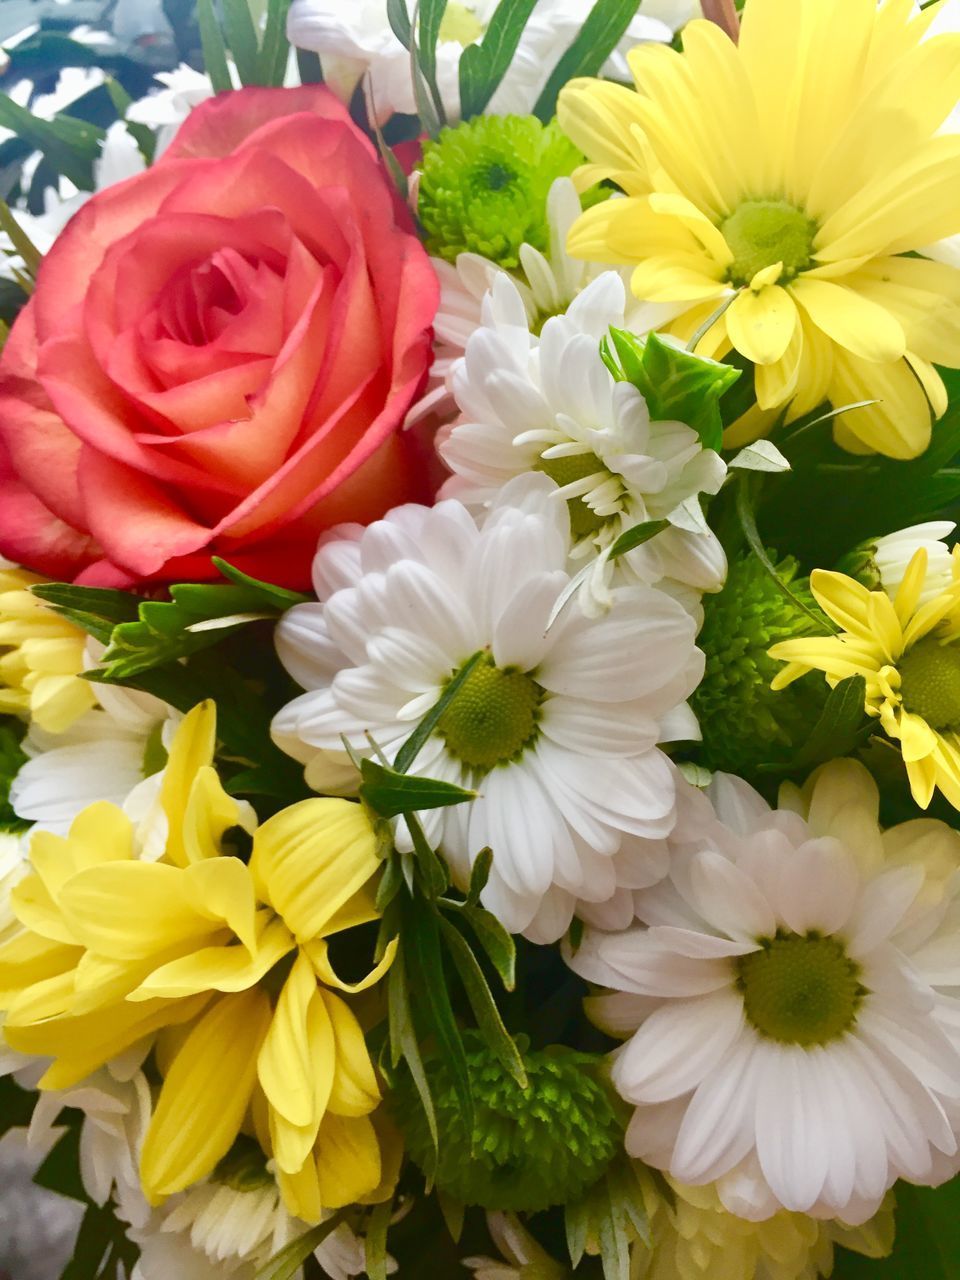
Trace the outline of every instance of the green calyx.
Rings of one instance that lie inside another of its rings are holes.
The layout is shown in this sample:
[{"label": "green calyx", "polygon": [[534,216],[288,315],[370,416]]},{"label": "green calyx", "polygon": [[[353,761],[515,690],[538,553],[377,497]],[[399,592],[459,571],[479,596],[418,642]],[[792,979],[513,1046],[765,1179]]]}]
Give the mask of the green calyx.
[{"label": "green calyx", "polygon": [[726,584],[720,593],[703,596],[704,622],[697,643],[706,655],[705,676],[690,700],[703,734],[697,760],[711,769],[722,769],[748,777],[757,773],[759,765],[787,763],[805,741],[818,718],[829,691],[821,674],[813,672],[781,691],[775,692],[769,686],[783,665],[769,657],[767,651],[777,641],[825,632],[828,624],[818,625],[819,608],[809,590],[808,578],[797,576],[797,562],[788,556],[777,564],[777,574],[796,599],[813,613],[813,617],[779,589],[757,557],[751,554],[730,563]]},{"label": "green calyx", "polygon": [[[541,458],[535,468],[549,476],[558,486],[562,487],[596,473],[605,473],[606,469],[593,452],[555,458]],[[580,496],[568,500],[572,536],[577,540],[598,533],[606,521],[594,512]]]},{"label": "green calyx", "polygon": [[779,282],[788,282],[810,265],[817,225],[800,210],[785,201],[771,200],[744,201],[719,227],[735,259],[728,268],[728,279],[735,285],[748,285],[757,272],[778,262],[783,264]]},{"label": "green calyx", "polygon": [[848,958],[841,943],[836,939],[811,932],[804,935],[785,932],[764,941],[760,949],[736,960],[738,987],[742,993],[746,1017],[762,1036],[782,1043],[806,1046],[822,1045],[839,1038],[854,1025],[857,1011],[866,992],[859,980],[860,968]]},{"label": "green calyx", "polygon": [[547,197],[554,178],[571,174],[583,161],[583,156],[553,121],[545,126],[533,117],[483,115],[441,132],[437,140],[425,142],[417,212],[425,231],[428,251],[453,263],[461,252],[475,252],[510,270],[518,267],[520,246],[525,242],[544,252],[548,245]]},{"label": "green calyx", "polygon": [[[439,1156],[435,1176],[438,1188],[463,1203],[493,1209],[532,1213],[574,1200],[598,1180],[622,1145],[622,1130],[607,1091],[595,1074],[601,1058],[560,1047],[522,1053],[529,1085],[522,1089],[475,1033],[464,1036],[471,1085],[475,1102],[475,1119],[472,1131],[466,1129],[448,1065],[437,1055],[427,1059],[426,1069],[436,1111],[439,1134]],[[393,1114],[415,1163],[425,1171],[433,1166],[433,1148],[426,1119],[409,1075],[403,1074],[391,1092]]]},{"label": "green calyx", "polygon": [[900,676],[900,692],[904,709],[921,717],[934,731],[951,730],[960,726],[960,647],[940,644],[935,638],[925,637],[904,653],[897,664]]},{"label": "green calyx", "polygon": [[489,656],[473,669],[440,718],[437,728],[452,755],[471,768],[486,771],[516,758],[536,739],[538,732],[539,707],[543,697],[543,690],[530,676],[518,671],[498,668]]}]

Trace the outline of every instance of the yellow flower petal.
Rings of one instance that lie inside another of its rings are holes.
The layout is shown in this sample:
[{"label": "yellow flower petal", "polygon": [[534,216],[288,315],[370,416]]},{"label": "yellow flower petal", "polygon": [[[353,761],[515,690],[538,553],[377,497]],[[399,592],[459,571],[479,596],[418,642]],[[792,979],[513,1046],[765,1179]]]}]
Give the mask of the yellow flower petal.
[{"label": "yellow flower petal", "polygon": [[827,280],[806,278],[801,275],[790,287],[796,303],[805,310],[814,324],[835,342],[866,361],[891,362],[904,356],[906,341],[902,326],[886,309],[842,285]]},{"label": "yellow flower petal", "polygon": [[320,980],[326,985],[349,994],[357,994],[368,989],[377,983],[389,969],[395,957],[399,939],[390,940],[381,959],[365,977],[354,983],[348,983],[341,979],[334,969],[330,961],[328,944],[323,938],[304,945],[304,950],[309,957]]},{"label": "yellow flower petal", "polygon": [[321,992],[334,1033],[336,1048],[336,1066],[328,1105],[329,1111],[338,1116],[355,1117],[369,1114],[376,1108],[382,1098],[362,1030],[355,1016],[343,1000],[329,992]]},{"label": "yellow flower petal", "polygon": [[905,627],[917,609],[925,580],[928,566],[928,554],[925,547],[920,547],[911,558],[894,599],[894,607],[901,626]]},{"label": "yellow flower petal", "polygon": [[255,951],[251,953],[244,947],[233,945],[203,948],[161,966],[148,975],[127,998],[133,1001],[161,997],[173,999],[207,991],[234,992],[246,989],[261,981],[266,975],[296,944],[281,920],[274,918],[261,935]]},{"label": "yellow flower petal", "polygon": [[372,1123],[368,1117],[339,1117],[328,1112],[321,1126],[315,1149],[315,1155],[320,1199],[326,1208],[339,1208],[352,1203],[374,1190],[381,1181],[381,1156],[378,1140]]},{"label": "yellow flower petal", "polygon": [[224,791],[215,769],[211,766],[202,766],[194,777],[182,823],[183,852],[187,863],[195,863],[218,856],[221,851],[221,841],[225,830],[242,824],[239,803]]},{"label": "yellow flower petal", "polygon": [[376,836],[362,806],[343,799],[309,799],[289,807],[268,820],[256,832],[250,865],[262,899],[272,904],[299,940],[308,941],[322,935],[331,919],[380,867]]},{"label": "yellow flower petal", "polygon": [[836,572],[817,569],[811,574],[810,583],[812,593],[823,611],[845,631],[858,636],[870,643],[873,639],[869,618],[870,592],[866,587],[846,575]]},{"label": "yellow flower petal", "polygon": [[933,753],[937,745],[939,735],[919,716],[902,710],[898,727],[902,753],[905,763],[909,764],[925,759]]},{"label": "yellow flower petal", "polygon": [[198,1021],[175,1058],[162,1087],[142,1151],[140,1169],[142,1187],[149,1202],[155,1204],[207,1176],[228,1151],[239,1133],[256,1080],[257,1055],[271,1020],[269,999],[257,990],[220,998]]},{"label": "yellow flower petal", "polygon": [[[638,123],[641,118],[638,96],[625,87],[607,82],[601,83],[587,79],[574,79],[565,86],[558,99],[557,118],[561,128],[593,163],[621,185],[625,177],[646,192],[650,188],[643,183],[643,155],[633,141],[629,126],[631,122]],[[625,186],[630,194],[640,193]]]},{"label": "yellow flower petal", "polygon": [[759,365],[769,365],[779,361],[786,351],[798,326],[798,319],[796,307],[787,291],[775,285],[770,285],[755,293],[751,290],[744,290],[735,299],[724,315],[728,333],[735,348],[748,359]]},{"label": "yellow flower petal", "polygon": [[869,363],[837,349],[828,393],[832,404],[840,406],[874,399],[876,403],[844,413],[835,426],[835,435],[841,430],[851,433],[867,447],[894,458],[907,459],[919,456],[928,446],[931,436],[931,420],[930,409],[923,388],[905,360],[886,365]]},{"label": "yellow flower petal", "polygon": [[251,953],[256,947],[256,898],[253,877],[247,865],[237,858],[224,856],[205,860],[191,865],[181,872],[184,897],[198,916],[204,917],[215,927],[225,924]]},{"label": "yellow flower petal", "polygon": [[[314,1127],[306,1142],[306,1150],[312,1147],[316,1129],[325,1110],[334,1078],[336,1051],[334,1031],[313,970],[307,957],[299,954],[285,982],[259,1056],[258,1073],[260,1084],[273,1110],[296,1128]],[[275,1147],[275,1154],[281,1166],[289,1172],[299,1168],[306,1156],[305,1150],[297,1156]]]},{"label": "yellow flower petal", "polygon": [[213,763],[216,737],[216,711],[214,703],[208,700],[195,706],[183,720],[176,733],[164,771],[160,794],[160,802],[169,823],[169,831],[166,855],[175,865],[185,866],[188,860],[183,838],[182,828],[194,780],[199,770]]}]

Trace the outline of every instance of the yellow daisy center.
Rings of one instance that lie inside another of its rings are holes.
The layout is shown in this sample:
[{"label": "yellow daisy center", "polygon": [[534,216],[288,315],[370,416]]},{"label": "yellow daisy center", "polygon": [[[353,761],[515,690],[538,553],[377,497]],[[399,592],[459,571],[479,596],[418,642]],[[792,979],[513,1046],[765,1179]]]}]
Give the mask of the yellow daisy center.
[{"label": "yellow daisy center", "polygon": [[499,668],[488,658],[475,667],[440,718],[438,729],[452,754],[468,767],[487,770],[515,758],[536,738],[539,708],[543,695],[542,687],[528,675],[518,671]]},{"label": "yellow daisy center", "polygon": [[950,729],[960,724],[960,651],[951,646],[943,646],[931,637],[921,640],[903,655],[898,665],[901,680],[900,691],[904,709],[921,717],[934,730]]},{"label": "yellow daisy center", "polygon": [[483,24],[472,9],[466,5],[455,0],[449,1],[439,29],[439,40],[446,43],[455,43],[465,47],[477,41],[483,34],[485,29]]},{"label": "yellow daisy center", "polygon": [[[597,473],[605,473],[606,469],[594,452],[555,458],[541,458],[535,468],[547,475],[562,487]],[[580,496],[568,501],[572,536],[578,540],[596,533],[604,526],[604,518],[596,514]]]},{"label": "yellow daisy center", "polygon": [[785,932],[771,939],[764,939],[760,949],[736,960],[737,984],[743,995],[745,1012],[749,1021],[762,1036],[779,1042],[809,1046],[827,1043],[842,1036],[853,1024],[864,990],[859,981],[859,967],[847,957],[839,940],[811,932],[804,935]]},{"label": "yellow daisy center", "polygon": [[782,200],[754,200],[744,202],[721,224],[720,229],[734,257],[728,269],[728,279],[735,285],[748,285],[759,270],[782,261],[781,281],[789,281],[810,265],[814,237],[816,232],[816,225],[803,211]]}]

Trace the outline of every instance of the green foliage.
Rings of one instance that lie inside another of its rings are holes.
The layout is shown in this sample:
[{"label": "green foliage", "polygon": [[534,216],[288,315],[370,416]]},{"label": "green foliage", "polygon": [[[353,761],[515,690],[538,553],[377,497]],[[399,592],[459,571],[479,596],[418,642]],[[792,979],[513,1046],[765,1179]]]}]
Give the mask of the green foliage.
[{"label": "green foliage", "polygon": [[366,758],[361,763],[362,783],[359,796],[381,817],[389,818],[412,812],[458,804],[474,798],[477,793],[445,781],[404,774]]},{"label": "green foliage", "polygon": [[565,1223],[568,1249],[573,1267],[577,1269],[586,1251],[600,1256],[605,1280],[630,1280],[630,1246],[639,1240],[649,1244],[649,1227],[637,1165],[622,1154],[606,1171],[604,1176],[579,1200],[565,1206]]},{"label": "green foliage", "polygon": [[82,190],[93,190],[93,162],[98,157],[101,143],[105,135],[104,129],[62,113],[50,121],[40,119],[5,95],[0,93],[0,126],[9,129],[31,149],[38,150],[55,173],[66,177]]},{"label": "green foliage", "polygon": [[601,354],[609,370],[618,381],[629,381],[644,395],[652,421],[681,421],[697,431],[705,448],[719,450],[722,442],[722,425],[719,403],[721,397],[741,376],[740,369],[691,353],[667,336],[656,334],[641,338],[625,330],[613,328],[601,344]]},{"label": "green foliage", "polygon": [[254,1280],[290,1280],[300,1272],[300,1268],[322,1242],[344,1221],[345,1213],[341,1211],[299,1236],[282,1249],[257,1271]]},{"label": "green foliage", "polygon": [[960,1179],[956,1179],[936,1189],[920,1188],[902,1182],[897,1184],[896,1240],[892,1254],[888,1258],[877,1260],[869,1259],[843,1249],[836,1250],[833,1280],[960,1280]]},{"label": "green foliage", "polygon": [[217,93],[233,88],[228,61],[233,60],[241,85],[280,86],[283,82],[290,47],[286,37],[286,18],[291,0],[268,0],[265,24],[261,32],[255,27],[247,0],[221,0],[219,20],[212,0],[198,0],[197,13],[205,68]]},{"label": "green foliage", "polygon": [[543,121],[549,120],[555,113],[558,96],[564,85],[575,77],[597,75],[609,56],[616,48],[638,10],[636,0],[596,0],[577,37],[553,69],[534,107],[534,114]]},{"label": "green foliage", "polygon": [[9,803],[9,794],[12,781],[27,759],[20,745],[23,733],[23,726],[15,719],[7,716],[0,718],[0,832],[20,831],[29,825],[18,818]]},{"label": "green foliage", "polygon": [[[559,1046],[521,1053],[527,1083],[520,1084],[476,1032],[464,1034],[466,1071],[473,1105],[466,1111],[461,1102],[462,1089],[443,1044],[432,1045],[426,1057],[426,1070],[435,1105],[441,1146],[435,1172],[437,1186],[455,1199],[487,1208],[534,1212],[577,1198],[602,1176],[622,1141],[622,1129],[607,1091],[596,1076],[599,1058]],[[404,1072],[397,1076],[392,1097],[393,1112],[407,1142],[408,1152],[420,1168],[432,1168],[432,1150],[417,1096]]]},{"label": "green foliage", "polygon": [[489,23],[482,41],[466,47],[461,56],[459,67],[461,118],[467,120],[484,111],[507,71],[518,46],[527,22],[535,7],[537,0],[501,0]]}]

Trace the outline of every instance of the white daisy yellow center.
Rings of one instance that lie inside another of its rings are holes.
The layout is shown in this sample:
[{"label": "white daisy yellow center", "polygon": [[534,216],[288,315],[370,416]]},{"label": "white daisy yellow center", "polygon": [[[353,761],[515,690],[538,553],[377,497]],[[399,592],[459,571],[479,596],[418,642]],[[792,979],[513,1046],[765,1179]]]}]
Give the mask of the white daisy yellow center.
[{"label": "white daisy yellow center", "polygon": [[810,265],[816,225],[803,211],[782,200],[753,200],[744,202],[722,223],[720,229],[734,257],[728,269],[728,278],[734,285],[748,285],[757,272],[778,262],[783,264],[780,281],[789,281]]},{"label": "white daisy yellow center", "polygon": [[783,1043],[811,1046],[827,1043],[840,1037],[853,1025],[864,991],[859,980],[859,967],[847,956],[841,943],[835,937],[825,937],[813,932],[803,935],[785,932],[763,942],[760,949],[740,958],[736,963],[738,986],[742,993],[747,1019],[762,1036]]},{"label": "white daisy yellow center", "polygon": [[488,770],[515,758],[537,738],[539,707],[544,690],[532,677],[519,671],[499,668],[488,658],[473,669],[440,718],[438,728],[451,754],[471,768]]},{"label": "white daisy yellow center", "polygon": [[921,639],[899,659],[900,692],[904,709],[923,718],[931,728],[938,731],[954,728],[960,725],[960,650],[951,646],[943,646],[934,638]]},{"label": "white daisy yellow center", "polygon": [[[535,468],[549,476],[560,488],[599,473],[606,474],[606,469],[598,457],[592,452],[554,458],[541,458]],[[594,511],[582,497],[568,499],[572,536],[576,540],[595,534],[603,527],[605,520]]]},{"label": "white daisy yellow center", "polygon": [[439,30],[439,38],[441,42],[458,44],[465,47],[479,40],[486,29],[471,7],[456,0],[449,0]]}]

